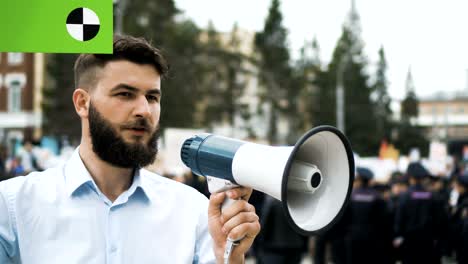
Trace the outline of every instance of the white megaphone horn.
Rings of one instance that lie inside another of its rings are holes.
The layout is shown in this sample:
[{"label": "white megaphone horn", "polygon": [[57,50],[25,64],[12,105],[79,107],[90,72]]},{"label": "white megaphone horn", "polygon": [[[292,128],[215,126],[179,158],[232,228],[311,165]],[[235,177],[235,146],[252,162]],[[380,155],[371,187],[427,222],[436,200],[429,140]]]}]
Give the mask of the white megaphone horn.
[{"label": "white megaphone horn", "polygon": [[284,147],[275,147],[252,143],[210,134],[201,134],[188,139],[184,142],[181,151],[182,160],[195,174],[207,177],[209,186],[215,180],[222,183],[221,188],[210,188],[210,192],[221,191],[239,185],[252,188],[265,193],[281,201],[288,221],[294,230],[304,235],[311,235],[327,230],[340,218],[349,199],[354,175],[354,162],[352,149],[346,137],[336,128],[329,126],[319,126],[305,133],[294,146]]}]

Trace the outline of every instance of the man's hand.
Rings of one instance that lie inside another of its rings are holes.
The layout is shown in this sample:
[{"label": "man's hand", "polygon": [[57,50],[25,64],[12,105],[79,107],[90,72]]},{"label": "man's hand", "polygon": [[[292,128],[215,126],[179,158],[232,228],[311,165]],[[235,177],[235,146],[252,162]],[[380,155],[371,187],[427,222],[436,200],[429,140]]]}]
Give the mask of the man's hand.
[{"label": "man's hand", "polygon": [[[244,256],[253,243],[254,239],[260,231],[259,217],[256,215],[254,206],[247,202],[252,192],[251,188],[240,187],[225,192],[215,193],[211,195],[210,199],[208,212],[209,222],[209,231],[214,241],[214,249],[216,257],[218,263],[223,263],[223,256],[227,238],[234,240],[242,238],[239,245],[235,246],[231,254],[230,263],[244,263]],[[226,196],[237,201],[222,212],[221,206]]]}]

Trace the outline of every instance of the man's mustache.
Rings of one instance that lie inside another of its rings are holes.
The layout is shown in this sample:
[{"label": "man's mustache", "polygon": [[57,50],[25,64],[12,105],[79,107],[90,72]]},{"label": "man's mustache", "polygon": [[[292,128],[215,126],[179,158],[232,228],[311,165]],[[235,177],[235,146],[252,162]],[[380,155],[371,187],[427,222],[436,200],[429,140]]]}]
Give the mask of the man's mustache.
[{"label": "man's mustache", "polygon": [[153,130],[152,127],[149,122],[145,119],[139,119],[137,120],[132,122],[126,123],[122,125],[121,126],[122,129],[138,129],[147,131],[151,131]]}]

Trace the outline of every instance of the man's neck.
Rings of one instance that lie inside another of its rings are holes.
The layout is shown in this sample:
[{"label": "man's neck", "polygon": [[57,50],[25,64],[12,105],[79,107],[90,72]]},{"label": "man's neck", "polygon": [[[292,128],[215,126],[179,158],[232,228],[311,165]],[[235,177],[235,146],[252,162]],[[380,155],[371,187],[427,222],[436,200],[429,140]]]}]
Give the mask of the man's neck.
[{"label": "man's neck", "polygon": [[79,151],[80,156],[85,166],[99,189],[109,200],[113,202],[124,192],[130,187],[133,179],[133,169],[116,167],[100,159],[88,144],[81,144]]}]

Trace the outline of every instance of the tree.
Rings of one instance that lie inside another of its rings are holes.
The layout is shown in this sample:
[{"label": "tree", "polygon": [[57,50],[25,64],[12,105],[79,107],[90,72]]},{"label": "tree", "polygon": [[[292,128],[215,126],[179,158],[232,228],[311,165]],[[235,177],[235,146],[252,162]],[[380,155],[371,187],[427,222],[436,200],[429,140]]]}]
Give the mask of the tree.
[{"label": "tree", "polygon": [[[296,85],[301,88],[298,97],[298,112],[302,114],[296,116],[300,117],[297,132],[297,134],[302,134],[311,128],[312,126],[320,124],[319,116],[321,108],[320,107],[320,88],[324,79],[324,72],[322,69],[322,63],[320,59],[320,48],[317,40],[314,36],[313,42],[305,42],[303,47],[300,50],[300,55],[299,59],[296,63],[295,68]],[[297,135],[295,135],[297,140]]]},{"label": "tree", "polygon": [[201,81],[202,71],[199,60],[200,48],[200,30],[192,21],[183,19],[175,19],[180,12],[176,7],[173,0],[156,0],[152,1],[134,0],[128,6],[125,11],[124,20],[124,33],[144,37],[152,41],[154,45],[160,48],[170,64],[170,70],[169,77],[163,81],[162,87],[161,114],[161,127],[188,127],[201,126],[197,123],[196,114],[196,105],[199,99],[198,94],[200,90],[199,85]]},{"label": "tree", "polygon": [[151,1],[143,0],[126,0],[128,2],[123,14],[123,33],[130,34],[136,36],[143,36],[159,46],[165,48],[170,48],[169,45],[173,39],[175,27],[176,27],[175,18],[180,13],[175,4],[174,0],[155,0]]},{"label": "tree", "polygon": [[282,15],[279,8],[280,4],[279,0],[272,0],[268,15],[266,19],[263,31],[259,32],[255,35],[255,48],[258,52],[260,56],[258,64],[259,72],[259,79],[264,88],[260,95],[260,99],[270,107],[268,125],[267,137],[270,142],[275,143],[279,142],[277,124],[282,112],[293,109],[293,106],[287,105],[295,100],[290,97],[295,95],[296,93],[291,86],[291,80],[292,72],[289,59],[290,59],[289,52],[287,45],[287,31],[282,24]]},{"label": "tree", "polygon": [[375,75],[375,80],[372,88],[375,105],[375,112],[377,124],[377,128],[376,133],[377,137],[382,140],[387,139],[388,141],[391,137],[391,134],[393,126],[392,121],[392,112],[390,108],[391,99],[387,91],[388,85],[388,81],[386,75],[387,68],[387,64],[383,46],[379,50],[379,59],[377,65],[377,69]]},{"label": "tree", "polygon": [[344,25],[342,34],[334,50],[332,60],[328,68],[328,74],[327,91],[323,91],[324,96],[323,99],[333,99],[332,101],[322,102],[327,105],[325,107],[324,117],[328,119],[323,122],[330,123],[336,123],[336,117],[329,114],[337,112],[332,110],[336,107],[336,87],[338,78],[341,78],[344,88],[344,106],[345,134],[350,141],[355,151],[361,155],[375,155],[378,149],[379,141],[375,134],[376,128],[376,120],[374,114],[374,106],[370,98],[371,89],[367,82],[369,78],[365,70],[367,63],[366,59],[362,51],[362,44],[356,30],[353,30],[353,25]]},{"label": "tree", "polygon": [[415,89],[413,79],[411,72],[411,69],[409,69],[407,74],[406,83],[406,94],[404,99],[401,104],[401,113],[402,121],[405,122],[410,122],[411,118],[416,118],[418,115],[418,105],[419,103],[415,93]]},{"label": "tree", "polygon": [[47,85],[44,87],[42,108],[44,115],[44,121],[43,126],[44,134],[59,138],[68,136],[70,140],[75,141],[79,140],[81,136],[81,125],[80,120],[76,112],[71,98],[74,90],[74,81],[73,68],[77,55],[73,54],[49,54],[46,59],[47,63],[46,65],[47,75],[46,81]]},{"label": "tree", "polygon": [[417,126],[414,121],[418,116],[418,106],[419,102],[416,96],[415,92],[415,88],[411,71],[409,68],[406,80],[406,94],[404,99],[401,103],[401,121],[398,128],[398,132],[397,139],[395,143],[396,147],[399,148],[402,153],[408,153],[413,148],[417,148],[421,151],[422,155],[427,155],[429,147],[429,141],[425,138],[423,129]]}]

